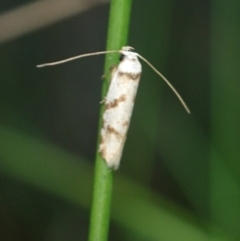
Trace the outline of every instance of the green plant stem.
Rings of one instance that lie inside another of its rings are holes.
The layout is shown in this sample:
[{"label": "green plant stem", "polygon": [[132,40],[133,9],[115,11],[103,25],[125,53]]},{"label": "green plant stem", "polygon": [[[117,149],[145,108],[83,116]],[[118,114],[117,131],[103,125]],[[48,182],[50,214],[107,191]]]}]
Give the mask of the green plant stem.
[{"label": "green plant stem", "polygon": [[[113,173],[107,166],[105,162],[101,156],[98,152],[99,143],[100,139],[100,133],[102,125],[102,116],[104,109],[104,105],[101,106],[99,124],[97,148],[95,167],[95,171],[93,191],[93,196],[91,212],[89,235],[89,241],[103,241],[107,240],[110,218],[110,213],[113,179]],[[129,24],[131,5],[131,0],[112,0],[111,2],[109,24],[108,30],[107,45],[107,50],[112,50],[119,49],[127,43]],[[110,67],[117,64],[119,56],[111,54],[113,55],[106,55],[104,73],[108,73]],[[105,79],[103,83],[102,92],[102,97],[103,99],[106,95],[110,81],[109,79]]]}]

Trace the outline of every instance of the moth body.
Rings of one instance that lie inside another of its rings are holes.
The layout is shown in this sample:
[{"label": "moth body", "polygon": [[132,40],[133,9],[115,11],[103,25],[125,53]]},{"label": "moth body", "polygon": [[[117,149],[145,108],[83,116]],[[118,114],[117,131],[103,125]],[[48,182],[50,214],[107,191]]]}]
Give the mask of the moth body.
[{"label": "moth body", "polygon": [[103,115],[103,125],[101,131],[101,139],[99,149],[99,151],[106,162],[109,168],[116,169],[118,168],[122,154],[134,106],[134,103],[138,87],[142,70],[141,64],[138,60],[137,53],[131,52],[129,51],[129,47],[124,47],[121,51],[120,63],[112,72],[111,81],[107,95],[105,99],[105,109]]}]

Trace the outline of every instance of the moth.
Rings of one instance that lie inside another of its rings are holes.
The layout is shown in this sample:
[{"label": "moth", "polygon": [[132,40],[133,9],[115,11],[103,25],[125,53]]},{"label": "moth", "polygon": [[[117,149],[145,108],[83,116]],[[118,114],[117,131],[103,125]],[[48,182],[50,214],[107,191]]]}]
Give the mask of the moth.
[{"label": "moth", "polygon": [[62,64],[77,59],[95,55],[111,53],[120,53],[120,60],[118,66],[112,68],[110,85],[106,96],[103,102],[105,106],[103,114],[103,121],[99,148],[99,152],[109,168],[114,170],[118,169],[122,155],[133,110],[135,100],[137,92],[142,71],[142,66],[138,59],[139,58],[145,62],[162,78],[175,94],[187,112],[190,113],[190,111],[186,104],[180,95],[167,79],[148,61],[144,57],[133,51],[133,47],[125,46],[118,50],[104,51],[80,55],[59,61],[45,64],[37,65],[37,67],[42,67]]}]

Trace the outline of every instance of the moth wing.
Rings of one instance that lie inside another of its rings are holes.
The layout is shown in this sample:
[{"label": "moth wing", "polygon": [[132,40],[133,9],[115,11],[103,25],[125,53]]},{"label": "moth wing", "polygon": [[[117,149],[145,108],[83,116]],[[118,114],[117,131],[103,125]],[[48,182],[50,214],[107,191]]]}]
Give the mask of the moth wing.
[{"label": "moth wing", "polygon": [[109,167],[115,169],[115,170],[118,169],[121,159],[123,150],[125,144],[126,138],[126,134],[118,143],[115,147],[114,150],[111,151],[111,153],[109,153],[108,157],[105,159]]}]

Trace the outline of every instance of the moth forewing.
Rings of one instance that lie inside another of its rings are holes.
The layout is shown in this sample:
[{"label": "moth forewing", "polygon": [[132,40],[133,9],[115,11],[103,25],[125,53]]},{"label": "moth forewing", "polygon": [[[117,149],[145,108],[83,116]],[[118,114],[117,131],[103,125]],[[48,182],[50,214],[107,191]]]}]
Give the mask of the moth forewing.
[{"label": "moth forewing", "polygon": [[136,53],[127,51],[123,50],[125,51],[121,51],[121,60],[119,64],[113,73],[109,88],[107,95],[105,99],[105,107],[103,115],[103,125],[101,131],[101,140],[99,148],[99,151],[103,158],[106,162],[109,168],[116,169],[118,168],[122,154],[134,106],[134,103],[138,87],[142,70],[141,65],[139,61]]}]

